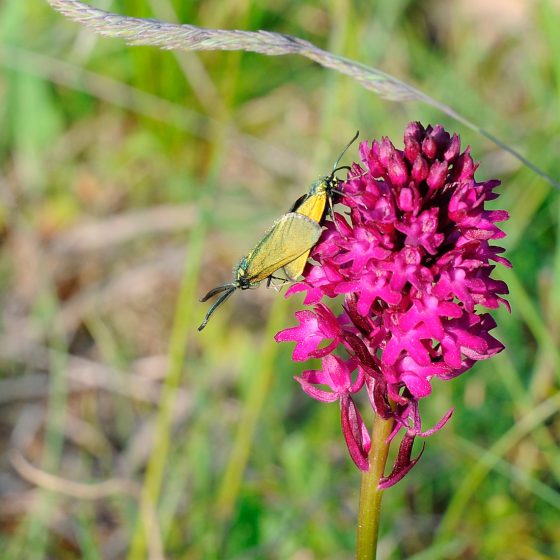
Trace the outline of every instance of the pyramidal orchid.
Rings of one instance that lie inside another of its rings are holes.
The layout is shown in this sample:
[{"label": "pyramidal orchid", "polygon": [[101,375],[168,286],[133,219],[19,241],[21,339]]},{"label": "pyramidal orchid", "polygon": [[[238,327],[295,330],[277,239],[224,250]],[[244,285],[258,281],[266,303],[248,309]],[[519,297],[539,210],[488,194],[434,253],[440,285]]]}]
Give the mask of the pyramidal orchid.
[{"label": "pyramidal orchid", "polygon": [[[438,380],[446,381],[465,373],[478,361],[488,359],[504,348],[490,333],[497,324],[486,310],[508,305],[503,296],[509,292],[504,282],[491,278],[496,264],[511,265],[491,242],[506,235],[495,224],[509,218],[506,211],[486,209],[486,202],[495,199],[499,180],[477,181],[474,176],[477,167],[468,148],[462,152],[459,137],[448,133],[440,126],[424,128],[419,122],[409,123],[404,136],[404,149],[396,149],[389,139],[360,143],[359,152],[361,163],[353,163],[346,180],[339,183],[340,203],[347,207],[346,217],[335,213],[336,225],[329,221],[311,256],[313,260],[304,271],[304,280],[289,289],[287,295],[305,291],[305,303],[313,308],[296,312],[297,326],[278,332],[276,341],[295,341],[293,360],[321,359],[321,369],[304,371],[296,380],[310,397],[326,403],[339,401],[342,429],[351,458],[360,470],[368,472],[377,443],[371,439],[356,403],[367,403],[386,426],[384,445],[400,437],[399,449],[392,472],[378,478],[378,489],[387,488],[403,478],[420,457],[411,458],[415,437],[425,438],[444,426],[453,410],[443,413],[440,422],[426,430],[422,425],[419,402],[430,395]],[[330,308],[329,299],[342,296],[344,309],[337,317]],[[368,399],[356,399],[357,392],[366,392]]]}]

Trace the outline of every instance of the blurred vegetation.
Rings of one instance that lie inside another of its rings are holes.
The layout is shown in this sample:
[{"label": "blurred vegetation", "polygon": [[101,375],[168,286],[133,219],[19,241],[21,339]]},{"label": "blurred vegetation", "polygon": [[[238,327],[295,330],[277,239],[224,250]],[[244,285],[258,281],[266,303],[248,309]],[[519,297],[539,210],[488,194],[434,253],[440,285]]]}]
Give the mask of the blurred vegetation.
[{"label": "blurred vegetation", "polygon": [[[351,81],[297,58],[235,53],[172,53],[105,40],[64,20],[40,0],[4,0],[0,5],[0,294],[2,305],[0,344],[0,545],[1,559],[91,559],[150,558],[331,559],[352,558],[360,476],[345,451],[336,405],[321,405],[305,397],[291,377],[303,368],[291,362],[289,345],[276,346],[271,335],[292,322],[292,311],[302,300],[285,298],[266,288],[236,294],[200,334],[195,331],[207,309],[197,298],[216,284],[230,280],[230,270],[264,230],[319,175],[324,174],[356,128],[364,139],[389,135],[399,147],[406,122],[440,123],[459,133],[481,163],[478,178],[502,177],[502,197],[495,205],[511,212],[505,243],[514,271],[497,271],[510,284],[512,313],[496,313],[505,352],[453,382],[439,383],[422,412],[433,423],[452,405],[457,411],[445,429],[428,439],[425,455],[408,477],[385,494],[380,558],[519,559],[560,558],[560,396],[560,250],[558,193],[503,152],[427,106],[384,102]],[[363,1],[264,1],[98,0],[95,6],[129,15],[182,21],[208,27],[275,30],[306,38],[322,47],[389,72],[449,104],[519,150],[553,176],[559,178],[560,5],[552,0]]]}]

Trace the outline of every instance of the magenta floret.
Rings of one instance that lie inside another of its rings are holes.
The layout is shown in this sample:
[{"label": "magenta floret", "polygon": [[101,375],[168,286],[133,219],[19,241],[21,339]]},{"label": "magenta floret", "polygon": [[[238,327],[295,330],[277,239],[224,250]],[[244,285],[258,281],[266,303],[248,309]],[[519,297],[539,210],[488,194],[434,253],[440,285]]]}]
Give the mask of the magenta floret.
[{"label": "magenta floret", "polygon": [[[352,459],[360,469],[367,471],[370,440],[352,395],[365,387],[373,410],[383,418],[394,418],[392,438],[404,431],[393,472],[379,483],[384,489],[400,480],[418,460],[411,458],[414,437],[426,437],[441,428],[452,415],[450,410],[435,427],[422,432],[418,402],[432,393],[433,379],[448,380],[465,372],[477,361],[489,358],[502,350],[504,346],[488,333],[497,326],[491,316],[479,308],[496,309],[501,303],[510,309],[503,296],[509,292],[505,283],[491,278],[496,263],[511,266],[500,249],[489,242],[505,236],[495,223],[509,219],[506,211],[485,209],[485,203],[496,198],[497,179],[477,183],[473,175],[478,165],[472,159],[469,148],[461,152],[459,136],[447,133],[440,125],[426,128],[414,121],[406,128],[403,150],[397,150],[388,138],[359,145],[361,164],[353,164],[346,180],[337,187],[343,192],[340,203],[348,207],[349,222],[337,213],[337,228],[329,221],[311,256],[316,261],[305,269],[304,281],[291,287],[287,294],[306,291],[305,304],[315,304],[314,310],[297,311],[298,326],[277,333],[276,341],[296,341],[293,359],[322,358],[322,370],[305,372],[297,379],[310,396],[324,402],[340,401],[343,433]],[[344,312],[337,318],[321,300],[344,295]],[[333,350],[342,346],[351,359],[343,360],[332,355]]]}]

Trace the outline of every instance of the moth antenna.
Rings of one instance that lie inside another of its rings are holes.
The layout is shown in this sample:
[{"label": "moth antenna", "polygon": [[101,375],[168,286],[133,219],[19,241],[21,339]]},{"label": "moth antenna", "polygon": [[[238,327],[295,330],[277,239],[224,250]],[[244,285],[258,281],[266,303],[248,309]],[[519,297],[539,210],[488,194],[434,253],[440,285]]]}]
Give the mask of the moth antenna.
[{"label": "moth antenna", "polygon": [[200,302],[204,302],[216,295],[227,290],[228,290],[233,287],[234,289],[236,288],[235,284],[229,283],[227,284],[221,285],[212,289],[203,297],[199,299]]},{"label": "moth antenna", "polygon": [[355,141],[358,138],[359,134],[359,129],[354,136],[347,144],[333,166],[333,171],[331,175],[331,177],[333,176],[340,161],[348,149]]},{"label": "moth antenna", "polygon": [[218,287],[211,291],[214,295],[219,292],[215,291],[221,288],[225,288],[219,291],[226,291],[210,308],[207,313],[202,323],[198,328],[199,332],[203,330],[207,324],[210,318],[217,308],[229,298],[237,288],[233,285],[229,285],[229,288],[222,286]]}]

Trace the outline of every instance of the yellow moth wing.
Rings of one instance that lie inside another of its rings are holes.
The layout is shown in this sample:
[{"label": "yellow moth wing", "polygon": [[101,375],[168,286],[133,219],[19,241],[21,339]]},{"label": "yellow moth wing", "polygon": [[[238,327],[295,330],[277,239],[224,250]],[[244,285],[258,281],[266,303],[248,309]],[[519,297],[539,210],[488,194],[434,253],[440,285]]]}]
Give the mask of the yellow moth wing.
[{"label": "yellow moth wing", "polygon": [[293,281],[297,280],[302,273],[304,269],[310,254],[310,249],[293,261],[284,266],[283,270],[288,280]]},{"label": "yellow moth wing", "polygon": [[321,234],[322,228],[318,223],[299,213],[291,212],[281,217],[273,226],[247,257],[248,265],[245,271],[245,277],[253,283],[258,283],[304,254],[308,254],[310,250],[317,242]]},{"label": "yellow moth wing", "polygon": [[298,213],[306,216],[315,222],[320,223],[324,215],[327,199],[327,191],[323,191],[307,197],[294,211]]}]

